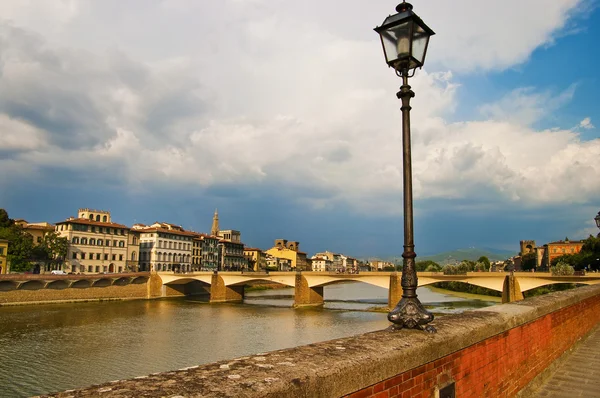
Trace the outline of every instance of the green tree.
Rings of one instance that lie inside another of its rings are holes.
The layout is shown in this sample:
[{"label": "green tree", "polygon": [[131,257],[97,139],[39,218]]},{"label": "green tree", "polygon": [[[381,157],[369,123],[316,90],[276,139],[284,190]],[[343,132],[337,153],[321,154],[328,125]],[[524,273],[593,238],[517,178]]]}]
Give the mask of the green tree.
[{"label": "green tree", "polygon": [[67,254],[69,243],[67,238],[61,236],[55,232],[52,232],[45,234],[41,243],[33,249],[33,257],[37,260],[49,264],[53,268],[64,263]]},{"label": "green tree", "polygon": [[31,266],[30,260],[33,252],[33,239],[31,235],[23,231],[22,227],[13,223],[13,224],[8,227],[0,227],[0,238],[8,240],[9,244],[7,256],[7,261],[9,262],[11,271],[16,272],[21,272],[29,270]]},{"label": "green tree", "polygon": [[441,270],[441,266],[437,263],[431,260],[426,260],[422,261],[417,261],[415,264],[415,268],[417,272],[425,272],[423,271],[431,272],[436,272],[434,271],[427,271],[428,268],[432,267],[436,269],[436,271],[440,271]]},{"label": "green tree", "polygon": [[483,263],[485,266],[487,270],[489,270],[491,266],[491,263],[488,257],[486,256],[482,256],[476,261],[479,263]]},{"label": "green tree", "polygon": [[479,261],[475,264],[474,269],[474,271],[481,272],[488,272],[489,270],[489,264],[487,265],[483,262]]},{"label": "green tree", "polygon": [[13,225],[14,225],[14,220],[10,219],[6,210],[2,208],[0,208],[0,228],[7,228]]},{"label": "green tree", "polygon": [[436,264],[429,264],[425,270],[425,272],[440,272],[442,269],[442,267]]},{"label": "green tree", "polygon": [[600,254],[600,237],[595,237],[591,235],[585,240],[584,246],[583,244],[581,251],[581,252],[592,253],[596,253]]},{"label": "green tree", "polygon": [[522,270],[527,271],[532,270],[530,269],[535,269],[537,265],[537,254],[535,253],[527,253],[522,256],[521,262],[521,266]]},{"label": "green tree", "polygon": [[552,275],[557,276],[569,276],[574,274],[574,268],[568,264],[564,262],[558,262],[555,266],[551,267],[551,271]]}]

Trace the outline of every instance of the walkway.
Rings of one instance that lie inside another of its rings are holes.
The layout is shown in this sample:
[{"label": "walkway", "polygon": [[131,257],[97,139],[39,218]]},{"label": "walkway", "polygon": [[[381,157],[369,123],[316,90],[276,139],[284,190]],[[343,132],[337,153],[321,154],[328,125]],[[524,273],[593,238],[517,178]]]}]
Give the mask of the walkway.
[{"label": "walkway", "polygon": [[540,387],[534,395],[540,397],[555,397],[568,398],[573,397],[600,398],[600,325],[598,325],[588,336],[585,340],[578,345],[574,350],[558,368],[554,374]]}]

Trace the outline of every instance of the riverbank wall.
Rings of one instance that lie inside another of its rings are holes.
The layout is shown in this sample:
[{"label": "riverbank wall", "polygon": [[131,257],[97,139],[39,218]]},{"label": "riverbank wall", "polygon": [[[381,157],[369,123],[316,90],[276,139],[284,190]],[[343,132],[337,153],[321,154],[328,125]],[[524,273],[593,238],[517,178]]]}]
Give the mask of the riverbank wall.
[{"label": "riverbank wall", "polygon": [[50,395],[54,397],[90,397],[94,396],[129,397],[199,396],[206,397],[234,396],[239,397],[436,397],[445,396],[476,397],[490,396],[501,397],[526,396],[527,388],[543,379],[552,370],[554,361],[566,352],[600,322],[600,284],[542,296],[444,317],[434,322],[438,333],[430,334],[421,331],[388,329],[347,338],[261,354],[132,379],[112,382],[81,389]]}]

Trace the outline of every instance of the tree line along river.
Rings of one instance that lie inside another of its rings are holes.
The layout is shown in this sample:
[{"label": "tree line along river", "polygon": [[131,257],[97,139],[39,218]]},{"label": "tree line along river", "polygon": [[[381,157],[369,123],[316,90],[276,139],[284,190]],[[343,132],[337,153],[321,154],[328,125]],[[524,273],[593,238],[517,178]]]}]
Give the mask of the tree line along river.
[{"label": "tree line along river", "polygon": [[[91,385],[98,383],[188,367],[216,361],[354,335],[382,329],[390,326],[385,313],[369,311],[372,307],[386,307],[388,290],[358,282],[325,286],[325,304],[323,308],[303,309],[292,309],[293,288],[255,291],[248,292],[244,303],[211,305],[201,298],[182,298],[176,299],[32,305],[8,307],[0,307],[0,397],[24,397]],[[435,313],[451,313],[495,304],[493,297],[467,298],[425,287],[418,289],[419,299]]]}]

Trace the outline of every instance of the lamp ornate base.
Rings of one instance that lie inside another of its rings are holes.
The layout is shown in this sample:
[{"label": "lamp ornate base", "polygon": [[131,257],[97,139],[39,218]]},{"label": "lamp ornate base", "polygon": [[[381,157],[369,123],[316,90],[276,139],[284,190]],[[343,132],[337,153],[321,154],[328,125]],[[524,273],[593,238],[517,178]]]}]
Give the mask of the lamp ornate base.
[{"label": "lamp ornate base", "polygon": [[435,333],[436,329],[431,325],[426,325],[434,320],[434,315],[425,309],[421,302],[416,298],[411,298],[403,297],[393,310],[388,313],[388,320],[395,325],[390,326],[393,330],[397,330],[405,328],[423,330],[429,333]]}]

